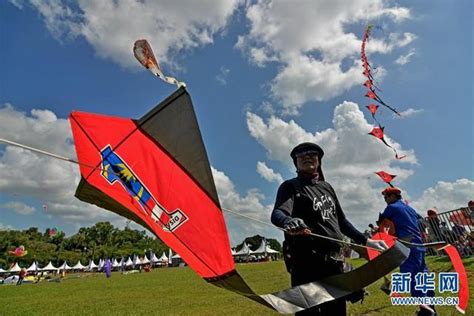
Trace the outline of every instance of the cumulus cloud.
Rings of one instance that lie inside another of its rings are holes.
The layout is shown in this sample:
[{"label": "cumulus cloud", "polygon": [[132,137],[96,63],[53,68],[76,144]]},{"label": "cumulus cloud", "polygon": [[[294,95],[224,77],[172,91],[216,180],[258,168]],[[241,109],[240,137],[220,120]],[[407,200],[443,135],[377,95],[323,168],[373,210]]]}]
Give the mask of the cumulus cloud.
[{"label": "cumulus cloud", "polygon": [[367,135],[373,126],[367,122],[357,104],[345,101],[334,109],[333,127],[317,132],[306,131],[293,120],[285,121],[272,115],[267,121],[256,114],[247,111],[247,125],[251,135],[265,148],[268,158],[285,163],[290,171],[294,169],[289,153],[296,144],[309,141],[320,144],[325,152],[322,164],[325,175],[329,181],[335,188],[348,217],[361,229],[376,218],[378,212],[384,208],[384,202],[379,194],[383,186],[378,178],[374,175],[375,171],[384,170],[390,173],[396,174],[398,183],[402,183],[413,174],[413,167],[417,162],[414,150],[404,148],[387,134],[385,139],[400,152],[407,155],[407,158],[401,161],[395,161],[393,151],[382,144],[379,140]]},{"label": "cumulus cloud", "polygon": [[[265,196],[257,189],[250,189],[243,195],[237,192],[235,186],[231,180],[225,173],[214,168],[211,168],[216,185],[222,207],[227,210],[231,211],[223,211],[229,231],[232,245],[234,246],[242,242],[244,238],[258,234],[262,235],[269,238],[276,238],[281,239],[282,235],[270,223],[270,216],[273,205],[264,205]],[[256,219],[257,221],[251,220]]]},{"label": "cumulus cloud", "polygon": [[408,108],[408,109],[402,112],[400,112],[400,116],[399,116],[395,114],[394,115],[395,118],[407,118],[412,117],[416,115],[420,114],[425,111],[422,109],[418,109]]},{"label": "cumulus cloud", "polygon": [[1,205],[0,204],[0,209],[3,209],[10,210],[22,215],[29,215],[35,212],[35,208],[24,203],[20,202],[16,202],[12,201],[13,202],[8,202]]},{"label": "cumulus cloud", "polygon": [[404,65],[411,61],[411,57],[415,55],[415,50],[413,49],[411,49],[407,54],[399,56],[400,57],[395,60],[395,64]]},{"label": "cumulus cloud", "polygon": [[269,182],[274,182],[278,183],[278,184],[283,182],[283,178],[282,178],[281,174],[280,174],[276,172],[272,169],[267,166],[265,162],[258,161],[257,164],[257,171],[263,178]]},{"label": "cumulus cloud", "polygon": [[[146,37],[152,45],[155,54],[162,63],[173,64],[173,57],[177,51],[190,49],[212,43],[214,35],[224,29],[240,2],[239,0],[220,1],[216,0],[186,2],[186,6],[179,2],[162,0],[122,1],[79,1],[73,6],[67,3],[54,0],[33,0],[29,3],[40,13],[48,29],[56,38],[69,37],[82,37],[93,46],[98,56],[111,60],[125,67],[139,67],[130,52],[135,40]],[[22,1],[16,0],[12,2],[19,8],[25,7]]]},{"label": "cumulus cloud", "polygon": [[[32,152],[24,149],[8,145],[0,153],[0,191],[12,200],[5,203],[2,207],[8,208],[23,214],[32,213],[34,209],[30,206],[23,204],[22,199],[33,198],[40,204],[45,204],[49,206],[43,210],[46,215],[59,217],[67,221],[81,225],[88,225],[100,220],[118,221],[119,217],[96,207],[77,200],[74,196],[75,189],[80,179],[79,171],[76,165]],[[71,130],[66,119],[59,118],[51,111],[44,109],[33,109],[29,114],[17,111],[10,103],[0,107],[0,137],[43,150],[71,158],[75,158],[75,152],[73,147]]]},{"label": "cumulus cloud", "polygon": [[441,212],[453,210],[462,207],[467,207],[467,203],[474,198],[474,181],[464,178],[452,182],[438,181],[436,185],[425,190],[423,192],[420,198],[419,198],[411,203],[420,213],[425,215],[428,209],[435,207]]},{"label": "cumulus cloud", "polygon": [[[284,114],[296,114],[301,106],[308,101],[325,101],[343,93],[363,80],[359,58],[360,44],[360,36],[348,31],[347,25],[356,24],[383,17],[399,22],[410,18],[410,11],[406,8],[388,4],[385,0],[360,0],[358,1],[301,1],[294,5],[285,1],[257,1],[248,5],[246,11],[246,16],[250,23],[249,33],[239,37],[235,47],[243,51],[252,63],[262,67],[269,62],[278,62],[281,67],[276,77],[272,80],[270,88],[272,96],[282,102]],[[407,46],[417,37],[413,34],[407,32],[402,34],[393,33],[385,40],[373,38],[367,48],[367,53],[387,53],[398,47]],[[347,70],[342,67],[343,63],[350,66]]]}]

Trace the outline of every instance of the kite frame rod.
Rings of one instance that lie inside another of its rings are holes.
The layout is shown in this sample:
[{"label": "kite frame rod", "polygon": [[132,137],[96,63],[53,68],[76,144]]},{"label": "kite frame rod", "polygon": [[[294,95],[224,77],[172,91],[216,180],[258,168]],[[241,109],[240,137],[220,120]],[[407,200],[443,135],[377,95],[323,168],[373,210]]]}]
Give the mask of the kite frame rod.
[{"label": "kite frame rod", "polygon": [[[45,151],[32,147],[18,143],[2,138],[0,138],[0,142],[3,143],[32,151],[38,153],[49,156],[53,158],[59,159],[65,161],[74,163],[79,165],[83,165],[85,165],[81,163],[73,159],[62,156]],[[84,166],[93,167],[91,166],[86,165]]]}]

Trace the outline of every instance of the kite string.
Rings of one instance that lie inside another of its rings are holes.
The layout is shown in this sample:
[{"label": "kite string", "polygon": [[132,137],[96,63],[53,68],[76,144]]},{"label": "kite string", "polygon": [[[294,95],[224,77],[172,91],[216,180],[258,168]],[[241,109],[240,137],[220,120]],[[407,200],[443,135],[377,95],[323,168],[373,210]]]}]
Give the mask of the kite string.
[{"label": "kite string", "polygon": [[[0,138],[0,142],[1,142],[19,147],[38,153],[46,155],[51,157],[69,162],[75,163],[93,169],[97,169],[97,167],[92,166],[85,164],[80,163],[72,159],[54,154],[41,150],[31,147],[10,141]],[[256,222],[270,226],[281,231],[286,232],[286,230],[278,227],[274,225],[246,215],[241,214],[226,208],[221,209],[233,214],[243,217]],[[380,251],[374,248],[369,247],[356,244],[333,238],[313,233],[309,233],[309,235],[341,243],[373,250]],[[169,233],[173,234],[190,252],[195,253],[183,242],[182,242],[178,236],[172,232]],[[202,261],[209,269],[215,273],[204,261]],[[146,203],[143,203],[145,207],[150,208]],[[161,224],[165,225],[161,220],[157,217]],[[113,170],[109,170],[109,172],[113,172]]]},{"label": "kite string", "polygon": [[[380,252],[380,250],[378,249],[367,246],[357,244],[326,236],[317,234],[311,232],[311,233],[306,234],[308,235],[341,243],[353,246],[359,247],[376,251]],[[242,217],[262,224],[269,226],[287,233],[287,230],[284,229],[276,226],[270,223],[245,215],[241,214],[237,212],[226,208],[221,209],[225,211]]]}]

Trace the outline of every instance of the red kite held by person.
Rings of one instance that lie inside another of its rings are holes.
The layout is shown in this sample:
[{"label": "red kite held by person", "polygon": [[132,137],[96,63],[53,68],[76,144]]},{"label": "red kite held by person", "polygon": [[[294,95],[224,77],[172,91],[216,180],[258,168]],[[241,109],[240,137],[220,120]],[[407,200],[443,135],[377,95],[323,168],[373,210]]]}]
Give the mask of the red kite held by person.
[{"label": "red kite held by person", "polygon": [[75,146],[81,173],[81,179],[75,195],[81,200],[111,211],[136,222],[147,228],[180,255],[185,262],[199,275],[211,284],[235,292],[281,313],[293,313],[347,295],[372,283],[398,266],[407,257],[408,249],[399,242],[374,260],[353,271],[271,294],[257,295],[246,283],[236,270],[231,252],[228,234],[206,152],[189,93],[183,86],[138,120],[81,112],[72,112],[69,118],[72,128]]}]

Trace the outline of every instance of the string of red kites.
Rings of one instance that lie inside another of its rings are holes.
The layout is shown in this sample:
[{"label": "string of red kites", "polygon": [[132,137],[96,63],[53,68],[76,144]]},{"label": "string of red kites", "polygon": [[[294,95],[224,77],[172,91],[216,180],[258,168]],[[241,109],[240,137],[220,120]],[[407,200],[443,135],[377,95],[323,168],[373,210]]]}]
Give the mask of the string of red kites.
[{"label": "string of red kites", "polygon": [[[380,106],[374,103],[375,102],[385,107],[400,117],[402,115],[393,107],[383,101],[376,91],[381,91],[374,83],[374,79],[372,73],[373,68],[370,64],[367,57],[365,49],[370,36],[373,25],[368,25],[364,33],[361,46],[361,58],[363,69],[363,75],[367,78],[363,85],[367,88],[367,92],[364,96],[368,98],[373,102],[366,106],[370,112],[372,117],[377,124],[368,134],[378,138],[386,146],[392,149],[395,154],[395,159],[400,160],[406,157],[406,155],[400,156],[395,148],[388,143],[384,136],[384,128],[380,123],[376,116],[376,114]],[[391,181],[397,176],[383,171],[379,171],[375,172],[383,181],[392,186]]]}]

